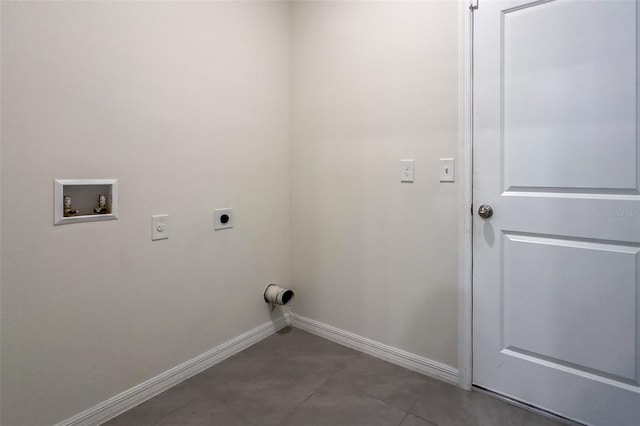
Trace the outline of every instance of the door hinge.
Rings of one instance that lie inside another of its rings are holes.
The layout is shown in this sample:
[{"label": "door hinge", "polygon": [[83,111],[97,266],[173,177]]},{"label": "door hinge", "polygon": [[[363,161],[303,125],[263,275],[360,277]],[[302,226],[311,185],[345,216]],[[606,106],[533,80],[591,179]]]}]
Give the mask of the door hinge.
[{"label": "door hinge", "polygon": [[470,0],[470,4],[469,9],[472,11],[477,10],[479,6],[479,0]]},{"label": "door hinge", "polygon": [[470,208],[470,213],[473,217],[473,203],[471,203]]}]

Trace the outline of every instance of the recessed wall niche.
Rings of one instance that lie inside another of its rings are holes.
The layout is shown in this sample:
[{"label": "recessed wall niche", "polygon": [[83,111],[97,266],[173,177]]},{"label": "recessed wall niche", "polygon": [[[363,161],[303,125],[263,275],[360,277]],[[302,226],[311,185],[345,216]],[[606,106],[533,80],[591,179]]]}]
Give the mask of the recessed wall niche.
[{"label": "recessed wall niche", "polygon": [[118,184],[117,179],[55,179],[54,184],[54,225],[93,221],[116,220],[118,212]]}]

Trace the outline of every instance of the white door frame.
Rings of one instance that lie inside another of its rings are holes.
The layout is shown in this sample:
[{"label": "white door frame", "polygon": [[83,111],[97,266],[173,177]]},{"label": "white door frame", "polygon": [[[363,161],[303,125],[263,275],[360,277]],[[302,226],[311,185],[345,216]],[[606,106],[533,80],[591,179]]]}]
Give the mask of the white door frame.
[{"label": "white door frame", "polygon": [[471,8],[472,4],[477,4],[478,0],[459,0],[459,135],[459,160],[458,175],[460,192],[458,284],[459,289],[458,306],[458,365],[459,375],[458,384],[460,388],[471,390],[472,381],[472,252],[472,217],[471,213],[473,181],[472,154],[473,124],[472,92],[473,74],[472,50],[473,32],[473,14]]}]

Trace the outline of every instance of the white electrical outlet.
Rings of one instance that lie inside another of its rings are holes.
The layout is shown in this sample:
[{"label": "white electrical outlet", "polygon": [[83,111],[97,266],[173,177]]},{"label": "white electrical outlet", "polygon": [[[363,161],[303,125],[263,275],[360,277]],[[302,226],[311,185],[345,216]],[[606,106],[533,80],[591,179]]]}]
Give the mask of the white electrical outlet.
[{"label": "white electrical outlet", "polygon": [[219,230],[223,229],[232,228],[234,220],[233,219],[233,208],[225,208],[223,209],[218,209],[214,210],[214,230]]},{"label": "white electrical outlet", "polygon": [[165,239],[169,239],[168,220],[169,215],[153,215],[152,218],[152,241]]},{"label": "white electrical outlet", "polygon": [[440,161],[440,182],[455,182],[455,158],[441,158]]},{"label": "white electrical outlet", "polygon": [[414,159],[407,159],[405,160],[401,160],[401,182],[414,182]]}]

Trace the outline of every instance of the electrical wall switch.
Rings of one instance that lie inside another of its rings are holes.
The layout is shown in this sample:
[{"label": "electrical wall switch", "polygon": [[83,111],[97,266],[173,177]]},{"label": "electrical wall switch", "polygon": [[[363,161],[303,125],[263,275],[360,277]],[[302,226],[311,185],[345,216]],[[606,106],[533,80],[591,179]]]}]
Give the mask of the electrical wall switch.
[{"label": "electrical wall switch", "polygon": [[455,182],[455,158],[441,158],[440,161],[440,182]]},{"label": "electrical wall switch", "polygon": [[414,160],[412,159],[408,159],[406,160],[401,160],[401,182],[413,182],[414,180]]},{"label": "electrical wall switch", "polygon": [[152,218],[152,241],[165,239],[169,239],[168,222],[168,215],[153,215]]},{"label": "electrical wall switch", "polygon": [[226,208],[224,209],[218,209],[214,210],[214,230],[218,230],[225,229],[233,227],[233,208]]}]

